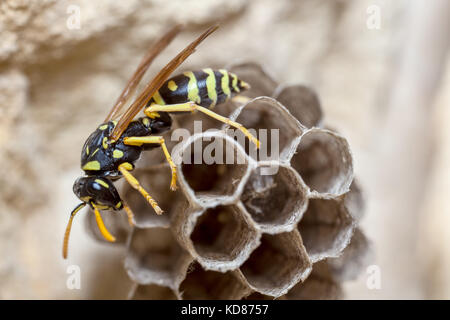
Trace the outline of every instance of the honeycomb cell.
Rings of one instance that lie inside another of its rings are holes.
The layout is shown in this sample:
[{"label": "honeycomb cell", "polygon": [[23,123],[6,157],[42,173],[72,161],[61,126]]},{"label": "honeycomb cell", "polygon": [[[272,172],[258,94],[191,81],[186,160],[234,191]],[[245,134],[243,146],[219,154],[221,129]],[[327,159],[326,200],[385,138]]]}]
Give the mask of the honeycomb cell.
[{"label": "honeycomb cell", "polygon": [[355,280],[367,266],[371,264],[374,259],[371,245],[369,241],[360,229],[356,228],[350,243],[344,250],[342,255],[334,259],[328,259],[329,266],[334,278],[339,281],[344,281]]},{"label": "honeycomb cell", "polygon": [[251,221],[245,213],[240,205],[231,205],[221,206],[201,210],[188,215],[187,219],[183,220],[181,225],[175,227],[180,234],[182,240],[187,245],[186,247],[195,259],[207,269],[223,271],[234,269],[241,265],[259,243],[260,233],[251,225]]},{"label": "honeycomb cell", "polygon": [[137,285],[137,283],[131,291],[130,290],[129,299],[134,300],[177,300],[177,296],[175,292],[171,289],[167,287],[160,286],[152,284],[153,285]]},{"label": "honeycomb cell", "polygon": [[338,257],[350,241],[354,228],[354,221],[341,201],[337,200],[317,199],[310,199],[307,211],[298,225],[298,227],[308,254],[313,262],[319,261],[331,257]]},{"label": "honeycomb cell", "polygon": [[289,300],[327,300],[338,299],[342,297],[342,290],[338,282],[336,282],[330,272],[326,261],[322,261],[313,265],[313,270],[307,279],[303,283],[299,283],[292,288],[284,297]]},{"label": "honeycomb cell", "polygon": [[173,191],[170,190],[171,172],[169,165],[167,163],[144,169],[135,169],[132,174],[136,177],[144,188],[158,204],[160,208],[165,212],[161,215],[157,215],[151,206],[139,192],[126,183],[121,193],[124,200],[132,210],[135,218],[136,226],[140,228],[157,227],[166,227],[170,226],[170,219],[179,202],[185,199],[183,192],[179,190]]},{"label": "honeycomb cell", "polygon": [[183,299],[190,300],[225,300],[240,299],[249,294],[250,289],[241,282],[235,271],[229,271],[225,273],[205,270],[202,266],[197,263],[193,263],[183,282],[180,284],[180,291],[182,294]]},{"label": "honeycomb cell", "polygon": [[301,85],[294,85],[286,86],[282,85],[277,88],[273,96],[277,101],[284,105],[295,118],[308,128],[321,126],[323,114],[319,99],[316,93],[311,88]]},{"label": "honeycomb cell", "polygon": [[284,106],[272,98],[266,97],[259,97],[252,100],[236,110],[229,118],[241,124],[252,132],[259,139],[261,144],[259,149],[244,138],[242,132],[234,130],[225,131],[242,145],[251,158],[261,161],[268,160],[284,160],[290,157],[295,150],[296,140],[303,133],[306,128],[301,125],[289,112]]},{"label": "honeycomb cell", "polygon": [[241,200],[245,208],[255,222],[258,229],[264,232],[273,234],[292,230],[301,218],[307,207],[308,200],[307,196],[308,192],[307,188],[297,173],[291,167],[283,165],[278,162],[260,162],[257,167],[252,173],[244,188]]},{"label": "honeycomb cell", "polygon": [[343,137],[331,131],[317,128],[312,128],[303,134],[296,149],[296,154],[292,157],[291,162],[292,167],[299,172],[305,183],[310,187],[313,196],[332,197],[342,195],[348,191],[353,178],[353,163],[348,143]]},{"label": "honeycomb cell", "polygon": [[235,201],[249,175],[252,168],[252,164],[241,147],[229,137],[221,132],[216,131],[194,135],[185,142],[175,147],[173,154],[174,160],[177,164],[178,170],[179,182],[190,201],[195,203],[200,206],[212,206],[222,203],[230,203]]},{"label": "honeycomb cell", "polygon": [[360,221],[364,215],[365,211],[365,205],[364,196],[361,188],[358,181],[354,178],[350,187],[350,191],[345,194],[344,203],[348,211],[356,221]]},{"label": "honeycomb cell", "polygon": [[272,94],[276,88],[277,84],[260,65],[250,62],[243,62],[245,63],[234,64],[226,68],[230,71],[238,75],[239,79],[243,80],[250,84],[251,88],[241,93],[243,95],[253,98],[263,96],[272,96]]},{"label": "honeycomb cell", "polygon": [[125,267],[131,279],[136,283],[146,285],[155,284],[176,290],[183,278],[192,259],[188,253],[178,244],[170,229],[164,228],[150,228],[144,229],[134,228],[133,232],[129,241],[127,255],[125,261]]},{"label": "honeycomb cell", "polygon": [[302,243],[300,235],[295,230],[288,233],[283,233],[275,235],[263,234],[260,245],[251,255],[241,267],[240,271],[243,278],[251,288],[259,293],[270,296],[277,297],[281,296],[297,283],[306,279],[310,272],[312,267],[311,262]]}]

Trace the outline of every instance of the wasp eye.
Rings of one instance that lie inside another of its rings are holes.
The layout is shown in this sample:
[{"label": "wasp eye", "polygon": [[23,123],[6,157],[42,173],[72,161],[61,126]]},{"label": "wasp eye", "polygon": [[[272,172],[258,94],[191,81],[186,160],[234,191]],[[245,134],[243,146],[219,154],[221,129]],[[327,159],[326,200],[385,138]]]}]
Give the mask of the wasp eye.
[{"label": "wasp eye", "polygon": [[85,186],[85,180],[82,176],[75,181],[75,182],[73,186],[73,191],[79,198]]}]

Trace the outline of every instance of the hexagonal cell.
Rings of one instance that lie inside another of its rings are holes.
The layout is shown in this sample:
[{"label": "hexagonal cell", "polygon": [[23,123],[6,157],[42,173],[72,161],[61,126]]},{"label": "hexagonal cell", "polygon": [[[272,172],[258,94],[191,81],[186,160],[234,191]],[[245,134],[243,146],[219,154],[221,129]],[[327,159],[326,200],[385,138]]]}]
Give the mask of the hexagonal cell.
[{"label": "hexagonal cell", "polygon": [[355,220],[360,221],[364,215],[365,211],[365,201],[363,193],[358,181],[354,179],[350,187],[350,191],[345,194],[344,203],[348,211],[352,216]]},{"label": "hexagonal cell", "polygon": [[273,79],[261,66],[255,63],[251,62],[243,62],[245,63],[234,64],[227,67],[228,70],[236,74],[238,78],[250,84],[251,88],[248,90],[241,93],[243,95],[253,98],[261,96],[272,96],[272,94],[277,87],[277,83]]},{"label": "hexagonal cell", "polygon": [[292,157],[291,162],[292,167],[299,172],[304,181],[310,188],[314,196],[331,197],[341,195],[348,191],[353,178],[353,164],[349,146],[345,138],[333,132],[326,130],[317,128],[313,128],[304,133],[298,145],[296,154]]},{"label": "hexagonal cell", "polygon": [[134,288],[130,292],[129,299],[134,300],[177,300],[176,293],[171,289],[167,287],[155,285],[138,285],[136,284]]},{"label": "hexagonal cell", "polygon": [[164,212],[162,215],[157,215],[154,210],[141,194],[133,188],[126,182],[121,191],[122,197],[132,210],[135,218],[136,226],[140,228],[155,227],[169,227],[171,217],[179,202],[186,198],[181,190],[170,191],[171,173],[170,168],[168,164],[161,165],[156,165],[145,169],[137,168],[132,173],[139,181],[157,203]]},{"label": "hexagonal cell", "polygon": [[309,274],[311,270],[311,262],[302,243],[301,237],[296,230],[288,233],[283,233],[275,235],[263,234],[260,245],[240,268],[240,273],[245,280],[252,289],[262,294],[275,297],[281,296],[297,283],[304,280]]},{"label": "hexagonal cell", "polygon": [[279,86],[275,91],[273,97],[287,108],[292,115],[308,128],[320,126],[322,121],[323,114],[319,99],[316,93],[311,88],[301,85],[292,85],[288,86]]},{"label": "hexagonal cell", "polygon": [[177,242],[170,229],[162,228],[153,228],[143,229],[135,228],[129,240],[127,255],[125,261],[125,267],[131,279],[139,284],[155,284],[171,288],[175,291],[184,277],[189,265],[193,261],[190,256]]},{"label": "hexagonal cell", "polygon": [[222,203],[230,203],[235,201],[251,171],[251,163],[240,146],[233,140],[222,132],[215,131],[191,136],[188,140],[176,146],[173,153],[174,160],[177,164],[178,170],[179,182],[190,200],[201,206],[212,206]]},{"label": "hexagonal cell", "polygon": [[215,207],[189,215],[189,218],[185,220],[183,226],[177,229],[185,233],[184,236],[190,252],[198,262],[208,269],[223,271],[234,269],[241,265],[259,243],[260,234],[251,224],[251,220],[243,211],[242,207],[238,205],[230,205],[228,206],[219,206]]},{"label": "hexagonal cell", "polygon": [[243,146],[248,154],[255,160],[283,160],[288,159],[295,150],[295,141],[303,132],[305,128],[293,117],[285,107],[272,98],[266,97],[259,97],[238,108],[229,118],[241,124],[257,136],[261,144],[259,149],[247,139],[239,130],[229,130],[225,131]]},{"label": "hexagonal cell", "polygon": [[224,300],[231,300],[240,299],[249,293],[250,289],[243,284],[236,275],[234,271],[229,271],[224,273],[213,271],[208,271],[202,268],[202,266],[197,263],[193,263],[190,268],[190,270],[187,274],[185,279],[180,286],[180,291],[182,294],[183,299],[190,300]]},{"label": "hexagonal cell", "polygon": [[273,234],[292,230],[301,218],[307,207],[308,200],[307,195],[308,191],[300,177],[293,169],[277,162],[260,162],[257,167],[252,173],[244,188],[241,200],[245,208],[255,222],[258,229],[264,232]]},{"label": "hexagonal cell", "polygon": [[353,233],[354,227],[354,221],[341,201],[330,199],[331,200],[322,199],[310,199],[307,211],[298,225],[298,227],[307,251],[312,261],[314,262],[331,257],[338,257],[349,243]]},{"label": "hexagonal cell", "polygon": [[330,271],[335,279],[339,281],[344,281],[355,280],[367,266],[371,264],[374,259],[373,252],[369,241],[360,229],[356,228],[350,243],[344,250],[342,255],[337,258],[327,260],[329,265]]},{"label": "hexagonal cell", "polygon": [[313,265],[313,270],[307,279],[302,283],[300,283],[293,287],[284,297],[289,300],[330,300],[342,298],[342,290],[339,284],[333,278],[328,268],[326,261],[322,261]]},{"label": "hexagonal cell", "polygon": [[121,245],[125,244],[128,237],[132,229],[128,222],[127,216],[124,211],[101,211],[101,215],[104,223],[109,232],[116,238],[116,242],[110,242],[104,239],[99,230],[96,222],[95,215],[93,210],[89,208],[86,212],[87,214],[84,219],[85,226],[88,233],[91,236],[96,240],[107,244],[114,245]]}]

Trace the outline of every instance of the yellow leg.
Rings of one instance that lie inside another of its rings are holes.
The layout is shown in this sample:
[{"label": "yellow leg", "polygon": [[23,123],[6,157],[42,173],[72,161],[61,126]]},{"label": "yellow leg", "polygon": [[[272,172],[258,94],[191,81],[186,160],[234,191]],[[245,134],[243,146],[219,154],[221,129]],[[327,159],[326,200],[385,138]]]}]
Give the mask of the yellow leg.
[{"label": "yellow leg", "polygon": [[238,123],[220,115],[208,109],[198,105],[192,102],[188,102],[188,103],[168,105],[160,105],[154,104],[145,109],[144,113],[149,116],[154,114],[154,112],[179,112],[194,111],[196,110],[206,114],[213,118],[229,125],[236,128],[245,134],[251,142],[252,141],[258,149],[260,145],[259,140],[254,137],[245,127]]},{"label": "yellow leg", "polygon": [[94,203],[91,203],[94,208],[95,216],[98,227],[101,233],[106,240],[110,242],[115,242],[115,237],[111,235],[104,225],[102,218],[99,211],[97,207]]},{"label": "yellow leg", "polygon": [[66,228],[63,243],[63,258],[66,259],[68,254],[68,245],[71,229],[74,216],[83,208],[85,207],[86,203],[81,203],[72,211]]},{"label": "yellow leg", "polygon": [[140,184],[139,181],[128,171],[132,170],[132,165],[128,163],[124,163],[120,165],[119,165],[118,169],[122,174],[130,185],[135,189],[140,192],[153,208],[158,215],[162,215],[163,211],[158,205],[156,202]]},{"label": "yellow leg", "polygon": [[135,224],[134,215],[131,209],[125,204],[123,204],[123,207],[127,214],[128,220],[130,226],[134,226]]},{"label": "yellow leg", "polygon": [[174,163],[168,150],[163,137],[161,136],[147,136],[143,137],[124,137],[124,144],[128,145],[141,146],[144,144],[160,144],[167,160],[170,166],[172,174],[170,189],[173,191],[177,189],[176,181],[177,177],[176,167]]}]

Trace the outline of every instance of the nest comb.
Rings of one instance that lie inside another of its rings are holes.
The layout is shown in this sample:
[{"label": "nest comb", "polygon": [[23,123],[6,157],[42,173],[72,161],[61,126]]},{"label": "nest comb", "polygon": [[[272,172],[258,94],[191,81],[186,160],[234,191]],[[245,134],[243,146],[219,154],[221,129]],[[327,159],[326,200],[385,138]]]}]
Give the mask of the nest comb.
[{"label": "nest comb", "polygon": [[[134,173],[164,211],[164,215],[157,216],[143,198],[123,181],[118,187],[123,197],[135,213],[136,227],[130,228],[124,215],[105,214],[105,223],[118,240],[115,244],[126,247],[125,268],[134,285],[128,297],[134,299],[335,299],[342,296],[341,281],[354,279],[366,263],[369,242],[357,226],[364,208],[361,191],[353,175],[353,160],[347,140],[337,133],[322,126],[322,110],[317,96],[310,88],[300,85],[280,86],[257,64],[245,63],[228,67],[253,87],[245,95],[251,99],[241,106],[230,102],[214,110],[252,129],[280,129],[276,146],[268,136],[265,146],[267,152],[276,151],[280,157],[276,159],[265,159],[249,142],[229,134],[228,127],[201,114],[176,116],[174,128],[186,128],[192,135],[181,143],[171,140],[171,132],[166,133],[166,140],[174,158],[185,159],[196,157],[194,144],[207,144],[211,141],[222,142],[224,154],[235,154],[234,164],[187,164],[180,161],[177,166],[179,189],[175,192],[169,191],[170,171],[159,149],[144,154]],[[87,222],[91,234],[100,241],[104,241],[98,232],[92,215],[88,215]],[[195,132],[195,120],[201,120],[202,132]]]}]

